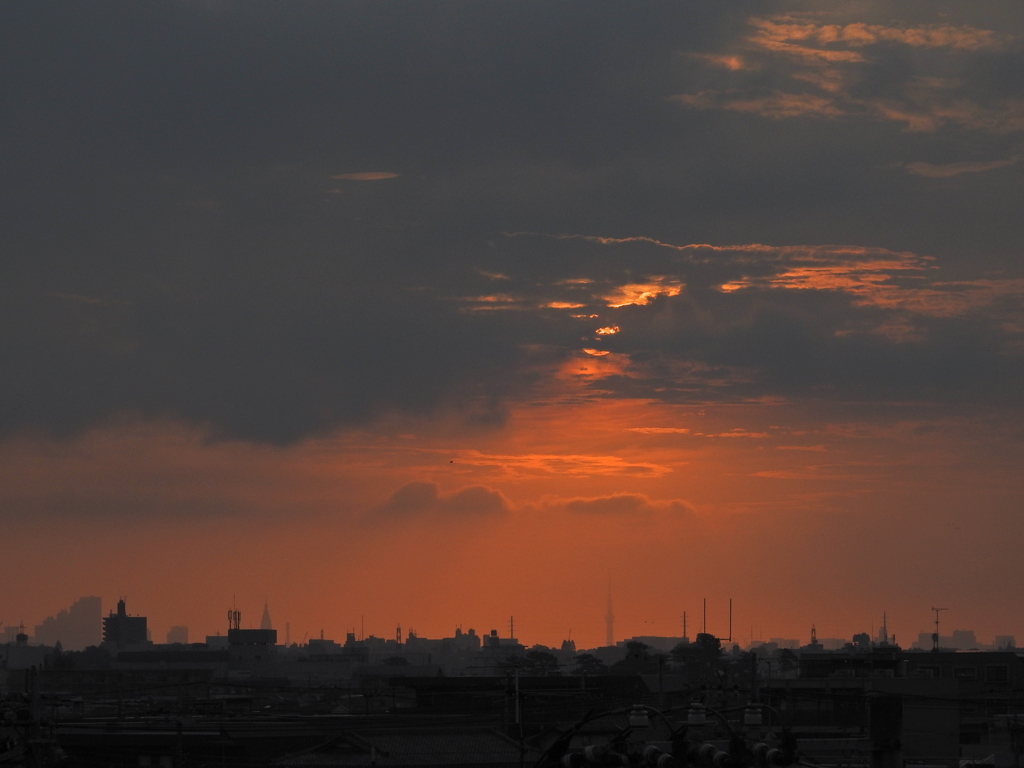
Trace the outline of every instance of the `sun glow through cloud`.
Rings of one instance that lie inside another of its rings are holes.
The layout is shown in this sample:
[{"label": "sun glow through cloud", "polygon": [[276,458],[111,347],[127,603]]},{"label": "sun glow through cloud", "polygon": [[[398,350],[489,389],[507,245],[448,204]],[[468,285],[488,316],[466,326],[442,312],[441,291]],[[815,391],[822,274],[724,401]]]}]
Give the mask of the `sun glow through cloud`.
[{"label": "sun glow through cloud", "polygon": [[631,283],[620,286],[610,293],[606,294],[602,297],[610,308],[619,308],[632,305],[644,306],[660,296],[670,297],[679,295],[684,287],[683,283],[666,278],[653,277],[646,283]]}]

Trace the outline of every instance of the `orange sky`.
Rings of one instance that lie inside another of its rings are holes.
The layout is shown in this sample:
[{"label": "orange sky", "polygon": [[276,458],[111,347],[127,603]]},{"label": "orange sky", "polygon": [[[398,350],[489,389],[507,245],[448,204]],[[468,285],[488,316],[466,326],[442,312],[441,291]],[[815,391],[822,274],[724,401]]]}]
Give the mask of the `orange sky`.
[{"label": "orange sky", "polygon": [[[365,621],[366,632],[390,637],[397,622],[426,636],[450,635],[456,625],[504,631],[511,614],[525,642],[555,644],[569,635],[585,646],[602,643],[606,582],[612,579],[617,635],[678,634],[683,610],[697,629],[702,598],[709,599],[709,630],[727,635],[727,600],[734,597],[736,637],[806,637],[813,622],[823,638],[869,630],[887,610],[891,629],[908,642],[927,627],[930,604],[949,605],[948,621],[983,635],[1024,631],[1007,602],[1019,598],[1019,570],[1013,542],[1024,524],[1004,514],[1020,495],[1017,459],[1002,454],[998,427],[968,417],[906,420],[883,424],[825,421],[809,409],[779,403],[679,407],[640,401],[588,399],[573,403],[563,396],[516,408],[504,429],[467,431],[443,419],[397,423],[374,433],[346,432],[280,449],[206,440],[201,432],[170,423],[129,423],[97,429],[69,443],[27,438],[4,445],[2,502],[34,509],[47,526],[10,526],[3,557],[9,571],[5,615],[30,626],[82,594],[101,594],[107,606],[126,594],[131,610],[149,615],[156,640],[173,624],[188,624],[194,637],[224,629],[222,615],[236,594],[245,621],[257,622],[265,594],[279,628],[290,621],[293,639],[320,632],[336,638]],[[438,500],[388,516],[379,510],[393,492],[410,483],[436,484]],[[498,502],[486,512],[451,502],[459,490],[487,488]],[[28,554],[35,565],[14,569]]]}]

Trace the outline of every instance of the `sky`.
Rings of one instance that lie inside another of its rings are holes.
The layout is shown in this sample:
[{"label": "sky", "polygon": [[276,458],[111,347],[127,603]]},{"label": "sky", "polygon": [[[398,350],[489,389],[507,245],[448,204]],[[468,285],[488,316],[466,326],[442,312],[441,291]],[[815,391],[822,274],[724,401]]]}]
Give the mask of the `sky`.
[{"label": "sky", "polygon": [[430,637],[514,627],[523,643],[603,645],[609,584],[617,636],[673,635],[701,630],[728,636],[728,599],[734,600],[733,639],[848,637],[887,622],[903,646],[932,628],[932,607],[944,607],[943,628],[1024,636],[1024,397],[1024,223],[1024,10],[1018,0],[690,0],[629,4],[600,0],[397,3],[174,0],[146,5],[7,3],[0,10],[0,610],[3,622],[31,626],[89,593],[149,617],[155,640],[180,623],[196,638],[226,630],[225,611],[236,603],[244,625],[258,625],[264,602],[292,640],[353,632],[392,637],[397,625]]}]

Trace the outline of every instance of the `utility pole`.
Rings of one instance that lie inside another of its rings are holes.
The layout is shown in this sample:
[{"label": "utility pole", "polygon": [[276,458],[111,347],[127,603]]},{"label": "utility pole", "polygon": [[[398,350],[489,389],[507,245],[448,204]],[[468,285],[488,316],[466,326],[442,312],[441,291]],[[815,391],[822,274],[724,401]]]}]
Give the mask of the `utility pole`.
[{"label": "utility pole", "polygon": [[933,607],[932,609],[935,613],[935,632],[932,636],[933,642],[933,652],[938,652],[939,650],[940,635],[939,630],[940,625],[939,616],[940,612],[943,611],[948,610],[948,608],[939,608]]}]

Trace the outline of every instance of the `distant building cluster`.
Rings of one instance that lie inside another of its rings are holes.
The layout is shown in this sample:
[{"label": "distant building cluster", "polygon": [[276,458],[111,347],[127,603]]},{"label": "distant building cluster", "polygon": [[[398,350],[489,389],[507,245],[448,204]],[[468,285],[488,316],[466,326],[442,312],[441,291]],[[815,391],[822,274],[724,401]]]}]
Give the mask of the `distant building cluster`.
[{"label": "distant building cluster", "polygon": [[[166,643],[153,644],[147,616],[129,614],[125,598],[118,599],[116,608],[103,617],[101,598],[89,595],[40,623],[30,637],[21,625],[3,627],[4,667],[9,670],[25,664],[41,664],[48,647],[62,653],[99,649],[114,667],[142,668],[155,663],[167,668],[196,666],[226,674],[284,678],[353,679],[385,668],[389,673],[476,676],[517,668],[526,673],[568,674],[582,670],[595,674],[624,664],[653,669],[656,658],[660,674],[677,673],[690,648],[713,636],[699,633],[695,642],[686,636],[642,635],[614,642],[614,617],[610,595],[605,620],[610,641],[606,646],[579,652],[571,639],[556,647],[535,645],[528,649],[515,638],[502,636],[494,629],[482,634],[458,627],[451,637],[437,639],[422,637],[413,629],[396,628],[394,637],[359,636],[350,631],[342,642],[321,636],[292,643],[288,624],[282,641],[273,625],[269,605],[265,600],[258,629],[242,629],[240,611],[228,610],[227,633],[207,636],[204,642],[190,642],[188,626],[173,626],[166,632]],[[742,645],[729,639],[722,641],[729,655],[755,652],[768,672],[777,675],[793,674],[793,659],[815,654],[857,655],[882,650],[900,650],[883,622],[874,637],[862,632],[850,638],[818,638],[814,627],[806,644],[795,638],[773,637],[766,641],[752,640]],[[939,637],[937,647],[945,651],[1013,651],[1016,647],[1013,635],[997,635],[992,643],[982,644],[972,630],[954,630],[951,635]],[[922,632],[906,654],[936,649],[935,635]]]},{"label": "distant building cluster", "polygon": [[[70,608],[60,611],[54,616],[47,617],[41,624],[35,626],[29,642],[35,645],[55,646],[59,644],[65,650],[79,651],[91,646],[98,646],[102,640],[101,632],[102,602],[100,597],[90,596],[78,599]],[[27,634],[23,625],[7,624],[1,627],[0,642],[7,643],[14,642],[18,634]]]},{"label": "distant building cluster", "polygon": [[177,625],[179,626],[174,626],[169,629],[166,636],[166,644],[188,644],[189,640],[188,626]]},{"label": "distant building cluster", "polygon": [[[142,765],[173,764],[172,755],[153,756],[171,744],[182,753],[225,755],[224,716],[257,718],[238,733],[288,733],[305,713],[338,718],[337,728],[350,729],[354,717],[371,718],[391,713],[417,712],[427,718],[456,715],[490,722],[487,732],[540,739],[598,707],[621,714],[628,704],[640,729],[650,707],[662,707],[688,723],[695,737],[713,727],[745,733],[752,746],[767,737],[761,705],[793,726],[778,748],[800,733],[800,747],[820,765],[867,765],[882,743],[892,747],[891,764],[1017,768],[1024,753],[1024,699],[1024,658],[1011,635],[998,635],[991,644],[981,644],[973,631],[957,630],[950,635],[921,634],[910,649],[902,649],[883,623],[878,633],[819,639],[812,625],[807,643],[783,636],[741,644],[703,632],[693,637],[644,635],[582,651],[568,638],[557,647],[525,646],[509,633],[457,628],[449,638],[428,638],[399,626],[391,637],[359,636],[352,630],[340,641],[324,635],[291,643],[289,625],[281,639],[265,602],[258,628],[244,628],[237,608],[228,610],[225,631],[191,643],[187,626],[171,626],[164,643],[153,643],[147,617],[130,613],[124,597],[103,617],[99,597],[86,597],[40,624],[31,637],[21,625],[7,629],[0,647],[0,706],[29,717],[25,731],[0,732],[9,745],[40,744],[32,719],[42,706],[23,706],[26,697],[48,703],[50,717],[65,720],[46,731],[71,750],[98,750],[116,741]],[[381,737],[362,734],[345,741],[321,732],[300,736],[361,764],[371,764]],[[192,745],[168,737],[187,714],[193,718]],[[613,731],[598,730],[577,743],[578,750],[608,741]],[[730,714],[735,723],[704,717],[706,707]],[[540,759],[546,747],[522,741],[522,748]],[[235,757],[244,763],[241,736],[231,736]],[[124,725],[145,717],[146,737]],[[272,748],[281,750],[300,739],[297,731]],[[391,721],[364,720],[365,727],[395,727]],[[614,618],[609,601],[605,628],[612,631]],[[690,744],[701,755],[712,747]],[[260,728],[276,716],[276,728]],[[271,748],[264,742],[249,755]],[[474,740],[465,734],[463,749]]]},{"label": "distant building cluster", "polygon": [[[971,650],[984,651],[1011,650],[1016,648],[1014,635],[996,635],[992,643],[983,643],[978,640],[973,630],[954,630],[950,636],[940,636],[938,643],[940,648],[955,650]],[[911,648],[919,650],[932,650],[934,642],[932,633],[923,633],[918,634],[918,639],[912,643]]]}]

